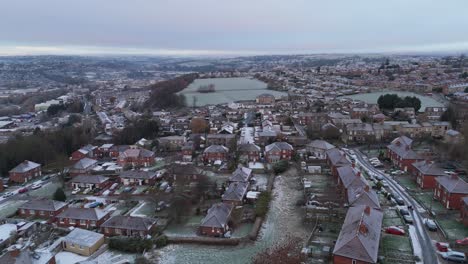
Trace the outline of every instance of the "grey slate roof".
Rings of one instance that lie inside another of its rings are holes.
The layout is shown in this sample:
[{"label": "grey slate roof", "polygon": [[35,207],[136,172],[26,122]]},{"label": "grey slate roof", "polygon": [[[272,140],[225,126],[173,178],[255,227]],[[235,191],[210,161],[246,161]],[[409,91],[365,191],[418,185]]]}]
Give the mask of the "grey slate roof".
[{"label": "grey slate roof", "polygon": [[101,227],[106,228],[106,227],[113,228],[126,229],[142,231],[146,231],[150,230],[152,226],[156,224],[156,219],[149,218],[143,217],[137,217],[118,215],[119,216],[114,216],[109,219],[101,225]]},{"label": "grey slate roof", "polygon": [[265,147],[265,152],[268,152],[276,150],[276,151],[287,150],[293,150],[293,148],[289,143],[285,142],[275,142],[271,144],[270,144]]},{"label": "grey slate roof", "polygon": [[205,227],[212,227],[223,228],[227,225],[232,211],[232,207],[230,204],[222,203],[217,203],[212,206],[208,211],[206,216],[202,219],[200,226]]},{"label": "grey slate roof", "polygon": [[418,162],[414,162],[412,165],[419,171],[423,174],[428,175],[441,176],[445,176],[446,174],[444,171],[444,169],[440,167],[437,163],[424,160]]},{"label": "grey slate roof", "polygon": [[151,151],[146,149],[132,148],[126,150],[120,154],[120,158],[125,158],[129,157],[134,158],[145,158],[154,156],[154,152]]},{"label": "grey slate roof", "polygon": [[105,236],[102,234],[87,230],[85,230],[80,228],[76,228],[72,231],[69,234],[63,238],[65,242],[69,242],[74,244],[83,246],[88,247],[90,247],[94,245]]},{"label": "grey slate roof", "polygon": [[335,166],[342,166],[351,165],[351,162],[348,160],[343,152],[336,148],[334,148],[327,151],[326,152],[328,159],[334,167]]},{"label": "grey slate roof", "polygon": [[238,146],[238,150],[241,152],[260,152],[261,148],[254,144],[249,143],[245,144],[241,144]]},{"label": "grey slate roof", "polygon": [[70,207],[62,211],[58,216],[57,214],[57,218],[69,218],[83,220],[92,220],[97,221],[101,219],[108,214],[107,213],[107,212],[103,210],[95,208],[74,208]]},{"label": "grey slate roof", "polygon": [[47,199],[39,199],[37,200],[31,200],[20,206],[19,209],[30,209],[35,210],[52,211],[56,211],[68,205],[64,202]]},{"label": "grey slate roof", "polygon": [[[380,210],[372,209],[365,206],[358,206],[349,208],[341,230],[332,254],[363,261],[371,263],[376,263],[377,259],[380,239],[383,214]],[[366,212],[366,208],[368,209],[368,213]]]},{"label": "grey slate roof", "polygon": [[232,174],[229,178],[229,181],[232,182],[248,182],[250,178],[252,173],[252,169],[247,168],[242,166],[243,167],[238,167]]},{"label": "grey slate roof", "polygon": [[457,176],[444,176],[440,177],[437,177],[436,180],[439,184],[443,186],[448,192],[453,193],[464,194],[468,194],[468,183],[463,180]]},{"label": "grey slate roof", "polygon": [[368,184],[367,186],[350,188],[347,191],[348,202],[350,206],[357,206],[361,205],[368,206],[375,209],[380,209],[380,203],[377,195],[375,191],[369,188]]},{"label": "grey slate roof", "polygon": [[222,200],[238,201],[242,201],[242,200],[245,195],[246,194],[249,183],[243,182],[232,182],[228,187],[225,192],[222,196]]},{"label": "grey slate roof", "polygon": [[72,168],[81,170],[90,168],[96,165],[97,163],[97,161],[96,160],[85,157],[74,164]]},{"label": "grey slate roof", "polygon": [[74,183],[84,183],[95,184],[99,184],[104,182],[108,180],[109,178],[104,176],[98,175],[79,175],[77,176],[72,178],[71,182]]},{"label": "grey slate roof", "polygon": [[16,166],[16,167],[9,171],[9,172],[16,173],[21,173],[26,172],[41,166],[40,164],[30,161],[26,160],[24,161]]},{"label": "grey slate roof", "polygon": [[151,171],[150,171],[131,170],[128,171],[125,171],[121,173],[120,173],[119,177],[124,178],[143,179],[153,179],[157,177],[157,172]]},{"label": "grey slate roof", "polygon": [[221,145],[212,145],[208,147],[204,150],[204,153],[228,153],[229,151],[230,150],[226,147]]},{"label": "grey slate roof", "polygon": [[392,141],[390,145],[386,147],[391,150],[395,153],[400,157],[404,159],[421,159],[421,157],[415,152],[411,149],[412,140],[409,138],[405,136],[400,136]]},{"label": "grey slate roof", "polygon": [[347,187],[347,189],[352,186],[355,187],[363,187],[367,185],[367,181],[356,172],[355,169],[348,165],[349,166],[345,166],[339,167],[337,169],[338,176],[343,184],[346,189]]},{"label": "grey slate roof", "polygon": [[327,150],[335,148],[335,146],[331,144],[326,141],[322,140],[313,140],[311,143],[307,144],[307,147],[310,148],[318,149]]}]

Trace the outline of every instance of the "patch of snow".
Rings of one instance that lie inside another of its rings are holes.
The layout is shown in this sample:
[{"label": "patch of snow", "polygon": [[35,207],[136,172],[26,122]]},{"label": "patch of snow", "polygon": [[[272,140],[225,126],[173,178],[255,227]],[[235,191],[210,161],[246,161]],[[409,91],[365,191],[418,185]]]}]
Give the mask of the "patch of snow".
[{"label": "patch of snow", "polygon": [[0,225],[0,241],[4,241],[10,238],[12,232],[16,232],[17,230],[17,226],[14,224],[2,224],[4,225]]},{"label": "patch of snow", "polygon": [[146,215],[135,213],[138,211],[147,203],[145,202],[144,202],[139,205],[139,206],[132,210],[132,213],[131,211],[130,216],[139,217],[146,217]]},{"label": "patch of snow", "polygon": [[56,263],[59,264],[71,264],[86,260],[88,258],[71,252],[67,252],[63,251],[55,255]]},{"label": "patch of snow", "polygon": [[416,261],[417,264],[421,264],[423,263],[422,258],[423,260],[422,251],[423,251],[419,240],[417,236],[415,227],[411,225],[409,227],[409,234],[411,238],[411,242],[413,246],[414,255],[419,257],[419,261]]}]

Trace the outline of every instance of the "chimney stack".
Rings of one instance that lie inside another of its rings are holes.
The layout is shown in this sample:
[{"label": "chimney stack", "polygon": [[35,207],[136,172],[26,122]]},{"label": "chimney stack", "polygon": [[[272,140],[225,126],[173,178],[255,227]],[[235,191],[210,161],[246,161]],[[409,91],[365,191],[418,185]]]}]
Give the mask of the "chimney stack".
[{"label": "chimney stack", "polygon": [[370,215],[371,210],[370,206],[366,206],[364,212],[366,215]]},{"label": "chimney stack", "polygon": [[458,180],[459,178],[457,174],[456,173],[452,173],[450,177],[452,178],[450,179]]},{"label": "chimney stack", "polygon": [[364,192],[369,192],[370,188],[369,185],[366,185],[364,189],[366,191]]},{"label": "chimney stack", "polygon": [[356,174],[357,177],[361,177],[361,172],[359,170]]},{"label": "chimney stack", "polygon": [[366,235],[368,232],[368,230],[365,224],[363,223],[361,223],[359,227],[359,233],[363,235]]},{"label": "chimney stack", "polygon": [[355,162],[352,163],[352,168],[355,168]]}]

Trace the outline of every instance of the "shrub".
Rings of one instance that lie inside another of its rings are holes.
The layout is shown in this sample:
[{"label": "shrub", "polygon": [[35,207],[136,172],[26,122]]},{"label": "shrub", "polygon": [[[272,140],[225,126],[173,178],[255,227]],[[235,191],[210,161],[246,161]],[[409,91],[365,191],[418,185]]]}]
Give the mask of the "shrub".
[{"label": "shrub", "polygon": [[268,211],[270,202],[271,200],[271,193],[269,192],[263,192],[259,195],[255,208],[255,213],[257,217],[264,217]]},{"label": "shrub", "polygon": [[137,237],[112,237],[110,238],[109,239],[109,247],[110,249],[114,249],[120,251],[134,253],[142,253],[143,251],[151,249],[153,246],[153,241],[150,239],[141,238]]},{"label": "shrub", "polygon": [[282,160],[277,162],[273,165],[273,171],[277,174],[285,172],[289,167],[289,162],[286,160]]},{"label": "shrub", "polygon": [[63,190],[62,188],[57,188],[54,194],[53,195],[53,200],[62,201],[62,202],[66,201],[66,195]]},{"label": "shrub", "polygon": [[156,238],[154,242],[157,248],[160,248],[166,246],[168,244],[168,240],[166,236],[165,235],[161,235],[163,236],[159,236],[157,239]]}]

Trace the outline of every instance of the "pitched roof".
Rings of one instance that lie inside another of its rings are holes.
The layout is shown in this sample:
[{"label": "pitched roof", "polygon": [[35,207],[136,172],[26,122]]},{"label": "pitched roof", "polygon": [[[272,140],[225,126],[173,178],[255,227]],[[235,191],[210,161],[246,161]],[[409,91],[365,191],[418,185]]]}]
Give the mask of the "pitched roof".
[{"label": "pitched roof", "polygon": [[327,150],[335,148],[335,146],[331,144],[326,141],[322,140],[313,140],[311,143],[307,144],[307,147],[310,148],[314,148],[318,149]]},{"label": "pitched roof", "polygon": [[105,182],[110,178],[100,175],[83,175],[83,174],[72,178],[71,182],[74,183],[84,183],[97,184]]},{"label": "pitched roof", "polygon": [[334,148],[327,151],[326,152],[328,159],[333,166],[342,166],[351,165],[351,162],[347,159],[345,153],[340,150],[336,148]]},{"label": "pitched roof", "polygon": [[414,162],[412,165],[419,171],[423,174],[428,175],[441,176],[445,176],[446,174],[444,171],[444,169],[440,167],[437,163],[425,160],[421,160],[423,161]]},{"label": "pitched roof", "polygon": [[348,189],[347,192],[348,202],[350,206],[357,206],[361,205],[368,206],[375,209],[380,209],[380,203],[377,195],[376,192],[371,189],[370,189],[368,185],[361,187],[353,187]]},{"label": "pitched roof", "polygon": [[38,167],[42,165],[39,164],[31,161],[26,160],[24,161],[16,166],[16,167],[9,171],[9,172],[14,173],[21,173],[29,171]]},{"label": "pitched roof", "polygon": [[72,168],[75,169],[79,169],[79,170],[91,168],[93,166],[97,164],[97,162],[96,160],[85,157],[74,164]]},{"label": "pitched roof", "polygon": [[366,206],[357,206],[349,208],[341,230],[332,254],[372,263],[376,263],[378,254],[383,214],[380,210],[373,209]]},{"label": "pitched roof", "polygon": [[447,191],[451,193],[468,194],[468,183],[463,180],[457,176],[455,175],[450,175],[452,176],[447,176],[437,177],[436,180],[439,184],[443,186]]},{"label": "pitched roof", "polygon": [[66,242],[69,242],[78,245],[89,247],[94,245],[104,237],[104,235],[102,234],[87,230],[85,230],[80,228],[76,228],[72,231],[66,236],[62,239]]},{"label": "pitched roof", "polygon": [[221,145],[212,145],[208,147],[204,150],[204,153],[228,153],[229,151],[230,150],[226,147]]},{"label": "pitched roof", "polygon": [[223,202],[224,200],[241,201],[245,195],[246,194],[249,183],[245,182],[232,182],[228,187],[222,197]]},{"label": "pitched roof", "polygon": [[133,170],[128,170],[130,171],[125,171],[119,174],[119,177],[124,178],[145,179],[152,179],[157,177],[158,173],[153,171],[149,171]]},{"label": "pitched roof", "polygon": [[277,151],[288,150],[293,150],[293,148],[289,143],[285,142],[275,142],[271,144],[270,144],[265,147],[265,152]]},{"label": "pitched roof", "polygon": [[20,206],[19,209],[44,210],[42,211],[56,211],[68,205],[64,202],[47,199],[38,199],[36,200],[31,200]]},{"label": "pitched roof", "polygon": [[352,186],[357,187],[363,187],[367,185],[368,185],[366,180],[362,177],[361,177],[360,173],[355,170],[355,169],[348,165],[348,166],[337,167],[337,171],[338,175],[345,188],[348,188]]},{"label": "pitched roof", "polygon": [[241,144],[238,146],[238,150],[241,152],[255,152],[255,151],[259,152],[261,149],[260,147],[254,144],[250,143],[245,143],[247,144]]},{"label": "pitched roof", "polygon": [[200,226],[205,227],[214,227],[223,228],[227,225],[232,211],[232,207],[230,204],[222,203],[217,203],[212,206],[208,211],[206,216],[202,219]]},{"label": "pitched roof", "polygon": [[413,140],[405,136],[400,136],[392,141],[390,145],[386,147],[395,153],[400,157],[406,159],[421,159],[421,157],[415,152],[411,149],[411,147]]},{"label": "pitched roof", "polygon": [[250,178],[253,170],[242,166],[236,169],[229,178],[229,181],[232,182],[248,182]]},{"label": "pitched roof", "polygon": [[135,158],[145,158],[154,156],[154,152],[151,151],[146,149],[134,148],[130,148],[120,153],[120,158],[128,158],[126,157]]},{"label": "pitched roof", "polygon": [[62,211],[58,216],[57,214],[57,218],[69,218],[83,220],[92,220],[97,221],[101,219],[109,213],[105,211],[100,209],[94,208],[74,208],[70,207]]},{"label": "pitched roof", "polygon": [[103,227],[126,229],[144,231],[150,230],[152,226],[156,224],[156,219],[149,218],[143,217],[136,217],[128,216],[118,215],[112,217],[102,224],[101,227]]}]

